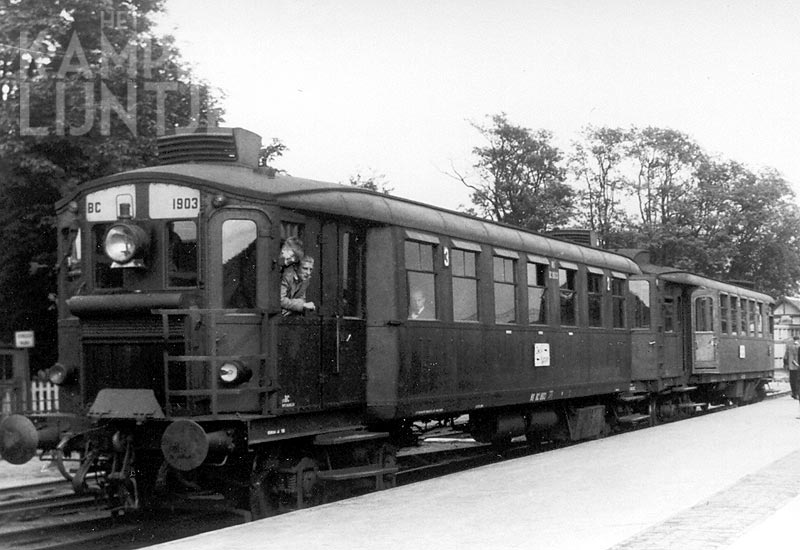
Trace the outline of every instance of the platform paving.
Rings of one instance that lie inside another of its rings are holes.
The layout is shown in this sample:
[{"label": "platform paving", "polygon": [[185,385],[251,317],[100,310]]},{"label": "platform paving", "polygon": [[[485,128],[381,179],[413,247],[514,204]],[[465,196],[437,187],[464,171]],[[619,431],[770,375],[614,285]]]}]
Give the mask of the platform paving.
[{"label": "platform paving", "polygon": [[418,550],[425,548],[587,550],[676,550],[730,548],[735,550],[797,548],[795,536],[800,502],[800,406],[786,395],[754,405],[589,442],[577,446],[500,463],[425,482],[384,491],[157,546],[169,550],[277,548],[348,549],[384,548]]}]

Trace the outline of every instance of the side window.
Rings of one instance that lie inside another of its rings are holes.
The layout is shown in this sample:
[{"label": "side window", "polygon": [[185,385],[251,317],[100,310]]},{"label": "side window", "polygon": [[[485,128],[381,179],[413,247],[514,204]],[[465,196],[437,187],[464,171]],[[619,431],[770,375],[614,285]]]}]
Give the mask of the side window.
[{"label": "side window", "polygon": [[760,302],[756,304],[755,314],[756,318],[755,322],[756,332],[758,337],[763,337],[764,333],[763,318],[764,304]]},{"label": "side window", "polygon": [[223,296],[223,307],[248,309],[256,307],[256,246],[257,230],[255,222],[251,220],[226,220],[222,226]]},{"label": "side window", "polygon": [[559,291],[560,301],[561,325],[574,326],[577,324],[576,301],[576,278],[577,270],[564,268],[559,268]]},{"label": "side window", "polygon": [[509,258],[496,256],[493,258],[494,272],[495,323],[516,323],[516,310],[515,303],[516,291],[515,270],[516,260]]},{"label": "side window", "polygon": [[756,303],[752,300],[748,300],[748,336],[756,336]]},{"label": "side window", "polygon": [[611,282],[612,304],[612,319],[614,328],[625,328],[625,285],[626,279],[615,277],[613,277]]},{"label": "side window", "polygon": [[636,280],[638,281],[630,281],[629,285],[630,291],[633,296],[634,301],[633,320],[633,328],[649,328],[651,324],[650,316],[651,312],[650,289],[650,281]]},{"label": "side window", "polygon": [[713,298],[709,297],[700,297],[695,300],[695,310],[696,332],[713,332],[714,328],[714,317]]},{"label": "side window", "polygon": [[603,283],[604,275],[590,270],[587,275],[588,316],[589,326],[594,327],[603,327],[602,311]]},{"label": "side window", "polygon": [[664,297],[662,308],[662,317],[665,332],[670,333],[675,332],[675,301],[673,297]]},{"label": "side window", "polygon": [[731,329],[730,333],[734,335],[738,334],[739,330],[739,301],[738,297],[730,296],[730,329]]},{"label": "side window", "polygon": [[437,318],[436,308],[434,258],[435,247],[431,244],[413,241],[405,241],[405,265],[407,272],[407,278],[409,297],[409,308],[408,319],[428,320]]},{"label": "side window", "polygon": [[477,296],[478,282],[476,265],[478,256],[476,252],[457,249],[451,249],[451,261],[453,292],[453,320],[458,321],[478,321],[478,300]]},{"label": "side window", "polygon": [[364,265],[363,261],[364,255],[364,240],[362,236],[354,232],[343,232],[341,236],[342,240],[340,249],[342,256],[341,260],[342,312],[345,317],[363,318],[364,286]]},{"label": "side window", "polygon": [[739,302],[739,334],[743,336],[747,334],[747,313],[748,303],[746,299],[740,297]]},{"label": "side window", "polygon": [[547,264],[532,262],[527,262],[527,269],[528,299],[528,322],[532,324],[547,324],[547,300],[546,283],[549,269]]},{"label": "side window", "polygon": [[729,324],[728,320],[729,310],[729,295],[722,293],[720,295],[720,320],[721,334],[729,334]]},{"label": "side window", "polygon": [[196,287],[198,282],[198,272],[197,223],[191,220],[168,222],[166,227],[167,231],[167,285],[171,287]]},{"label": "side window", "polygon": [[94,283],[96,288],[101,288],[105,289],[114,288],[121,288],[123,285],[123,269],[111,269],[112,261],[105,255],[104,248],[104,237],[108,226],[105,224],[98,224],[93,226],[92,231],[94,243]]}]

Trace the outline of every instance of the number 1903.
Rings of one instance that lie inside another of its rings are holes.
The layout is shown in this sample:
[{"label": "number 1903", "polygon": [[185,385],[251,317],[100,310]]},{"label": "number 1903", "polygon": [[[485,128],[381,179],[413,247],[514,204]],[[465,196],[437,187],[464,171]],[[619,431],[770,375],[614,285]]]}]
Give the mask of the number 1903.
[{"label": "number 1903", "polygon": [[193,210],[199,208],[199,197],[177,197],[172,199],[172,208],[175,210]]}]

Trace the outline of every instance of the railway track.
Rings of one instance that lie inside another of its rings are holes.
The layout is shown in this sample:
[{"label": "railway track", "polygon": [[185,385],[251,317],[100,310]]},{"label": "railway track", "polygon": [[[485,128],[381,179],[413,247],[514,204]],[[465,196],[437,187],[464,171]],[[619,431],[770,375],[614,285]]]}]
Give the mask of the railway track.
[{"label": "railway track", "polygon": [[[226,527],[246,521],[240,512],[226,506],[221,499],[205,501],[190,509],[165,511],[113,517],[105,502],[93,495],[74,495],[66,482],[58,481],[0,490],[0,547],[29,550],[133,550],[154,544]],[[548,443],[530,446],[522,437],[501,448],[476,442],[455,426],[440,426],[427,431],[419,446],[404,449],[397,455],[400,471],[397,475],[397,485],[405,485],[471,468],[567,447],[574,443]],[[726,410],[731,407],[716,407],[696,414],[712,414]],[[774,391],[767,394],[767,399],[783,396],[786,391]],[[645,425],[633,429],[647,429]]]}]

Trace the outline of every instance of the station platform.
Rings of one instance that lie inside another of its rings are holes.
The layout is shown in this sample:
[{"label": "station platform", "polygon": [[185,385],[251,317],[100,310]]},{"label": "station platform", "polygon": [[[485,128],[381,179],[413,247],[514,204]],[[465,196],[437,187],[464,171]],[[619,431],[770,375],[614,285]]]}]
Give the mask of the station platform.
[{"label": "station platform", "polygon": [[756,404],[543,453],[233,527],[155,546],[163,550],[249,550],[253,548],[364,549],[382,548],[418,550],[422,548],[588,550],[797,549],[797,524],[800,508],[800,404],[787,395]]}]

